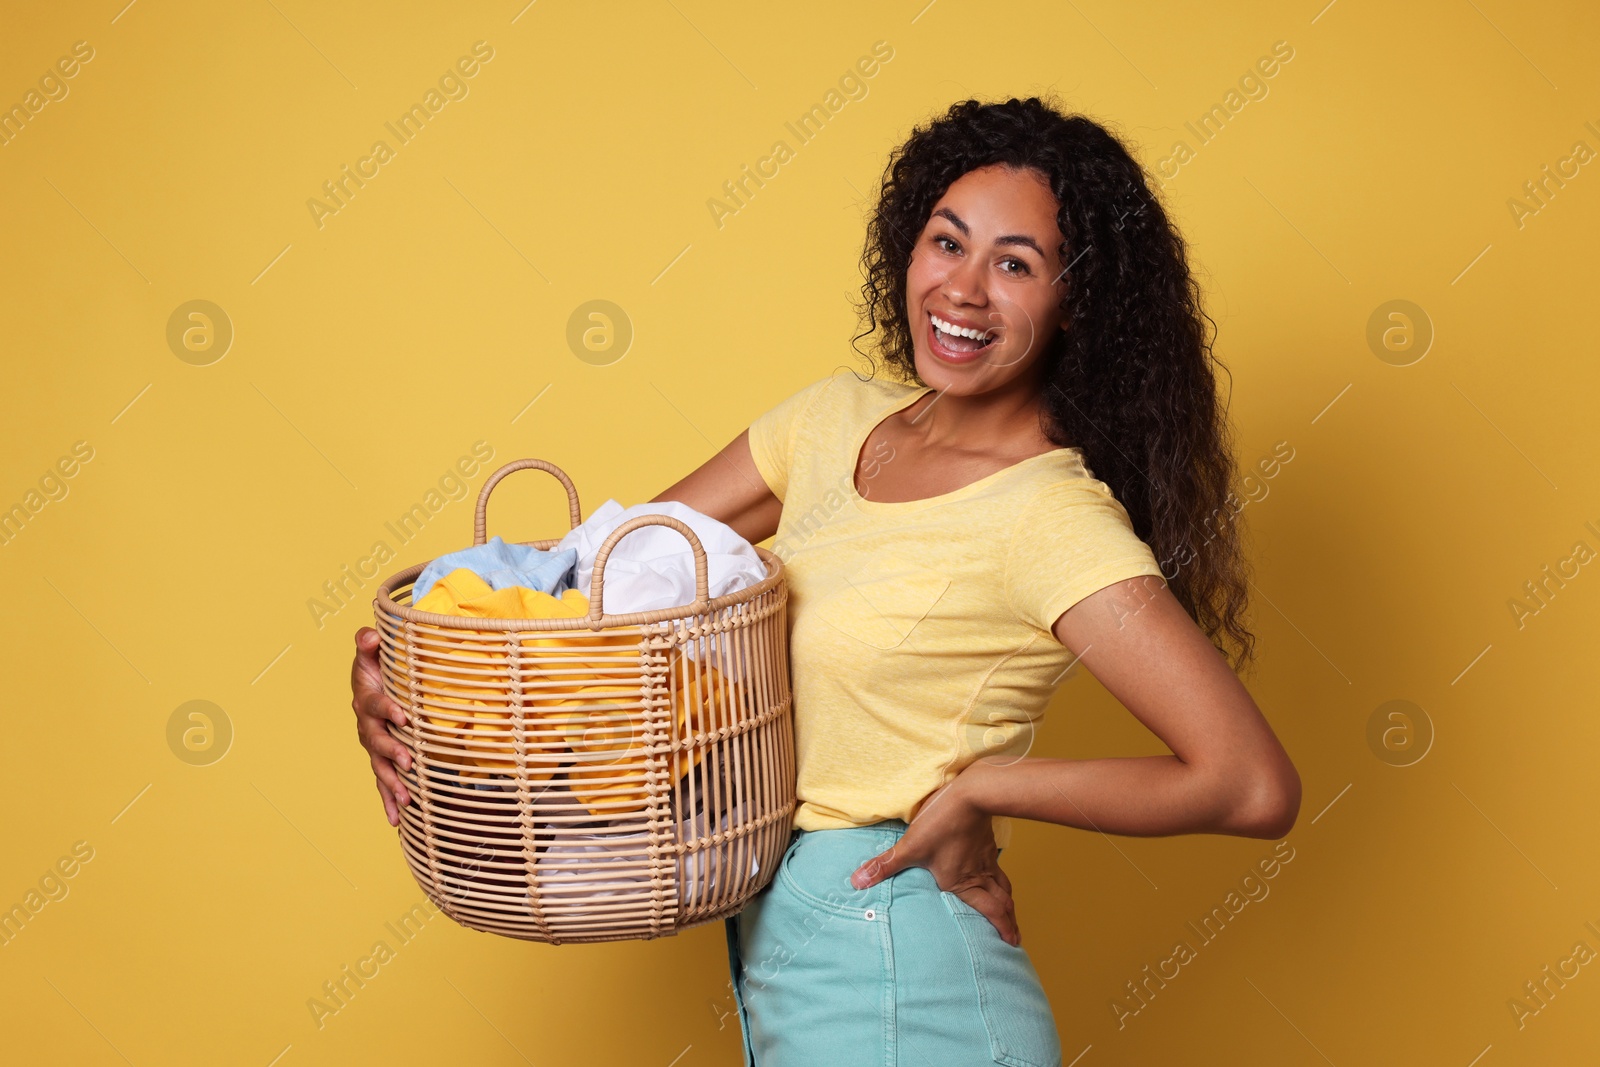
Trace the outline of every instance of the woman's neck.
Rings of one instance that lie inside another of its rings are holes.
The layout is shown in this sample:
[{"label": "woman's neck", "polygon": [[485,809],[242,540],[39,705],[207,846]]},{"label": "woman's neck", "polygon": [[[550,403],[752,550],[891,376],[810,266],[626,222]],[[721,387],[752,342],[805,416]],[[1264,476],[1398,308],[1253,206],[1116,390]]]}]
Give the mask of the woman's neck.
[{"label": "woman's neck", "polygon": [[1033,455],[1059,446],[1048,438],[1040,425],[1041,385],[1036,374],[1022,376],[997,389],[966,396],[935,390],[901,415],[906,433],[917,438],[925,447],[961,452],[985,452],[1003,455]]}]

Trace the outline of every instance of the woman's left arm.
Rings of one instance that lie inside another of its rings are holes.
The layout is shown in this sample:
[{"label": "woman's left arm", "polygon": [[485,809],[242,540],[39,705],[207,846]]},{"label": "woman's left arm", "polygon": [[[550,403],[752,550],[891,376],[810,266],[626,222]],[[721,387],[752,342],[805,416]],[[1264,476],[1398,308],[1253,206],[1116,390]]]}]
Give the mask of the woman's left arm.
[{"label": "woman's left arm", "polygon": [[1132,836],[1214,833],[1263,838],[1281,837],[1295,824],[1301,797],[1300,777],[1255,703],[1222,656],[1159,579],[1148,577],[1120,581],[1083,599],[1059,617],[1052,632],[1114,697],[1166,744],[1172,755],[1089,759],[991,757],[978,760],[920,803],[898,845],[864,864],[853,882],[863,888],[909,865],[929,867],[941,888],[955,893],[988,916],[1009,942],[1019,943],[1008,879],[998,867],[991,818],[1004,815]]},{"label": "woman's left arm", "polygon": [[1053,628],[1056,636],[1116,699],[1168,746],[1172,755],[1078,760],[1033,758],[1012,762],[982,759],[967,769],[976,772],[957,789],[964,801],[988,815],[1007,815],[1132,836],[1214,833],[1270,839],[1284,836],[1296,822],[1302,789],[1294,766],[1244,685],[1163,583],[1153,577],[1128,579],[1094,593],[1064,613]]}]

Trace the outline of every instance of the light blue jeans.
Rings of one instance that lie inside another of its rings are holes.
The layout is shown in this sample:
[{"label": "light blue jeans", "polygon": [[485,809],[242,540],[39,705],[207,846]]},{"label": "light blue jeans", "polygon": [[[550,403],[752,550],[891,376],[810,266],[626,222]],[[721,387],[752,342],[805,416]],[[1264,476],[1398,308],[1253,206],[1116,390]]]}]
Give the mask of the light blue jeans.
[{"label": "light blue jeans", "polygon": [[857,828],[794,832],[772,882],[726,923],[730,966],[749,1067],[983,1067],[1060,1067],[1061,1049],[1048,999],[1024,949],[1005,943],[989,919],[952,893],[940,890],[929,869],[912,866],[863,891],[853,888],[848,878],[861,863],[890,847],[908,827],[905,821],[891,820]]}]

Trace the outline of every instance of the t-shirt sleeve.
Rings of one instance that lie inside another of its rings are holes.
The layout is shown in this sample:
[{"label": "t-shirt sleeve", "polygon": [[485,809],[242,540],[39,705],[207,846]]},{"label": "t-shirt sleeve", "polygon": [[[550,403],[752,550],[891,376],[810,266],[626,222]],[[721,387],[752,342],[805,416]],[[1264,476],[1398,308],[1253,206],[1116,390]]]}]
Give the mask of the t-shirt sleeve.
[{"label": "t-shirt sleeve", "polygon": [[1006,560],[1006,594],[1013,609],[1028,624],[1049,633],[1063,612],[1094,592],[1131,577],[1150,575],[1164,582],[1161,569],[1150,547],[1135,534],[1128,513],[1103,482],[1089,478],[1054,483],[1041,490],[1022,511],[1013,530]]},{"label": "t-shirt sleeve", "polygon": [[786,496],[797,428],[804,422],[814,402],[833,380],[831,376],[806,386],[756,418],[749,426],[748,439],[752,456],[759,473],[775,496],[782,500]]}]

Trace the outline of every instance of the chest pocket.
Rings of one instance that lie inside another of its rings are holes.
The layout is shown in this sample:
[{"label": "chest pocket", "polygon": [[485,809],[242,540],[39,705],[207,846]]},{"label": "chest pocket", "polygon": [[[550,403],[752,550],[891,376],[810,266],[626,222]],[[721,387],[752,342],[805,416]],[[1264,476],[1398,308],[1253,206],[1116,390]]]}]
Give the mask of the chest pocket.
[{"label": "chest pocket", "polygon": [[816,605],[816,614],[825,622],[862,643],[880,650],[894,649],[905,642],[913,630],[929,613],[950,585],[949,577],[902,557],[888,554],[874,554],[852,571],[843,575],[838,588]]}]

